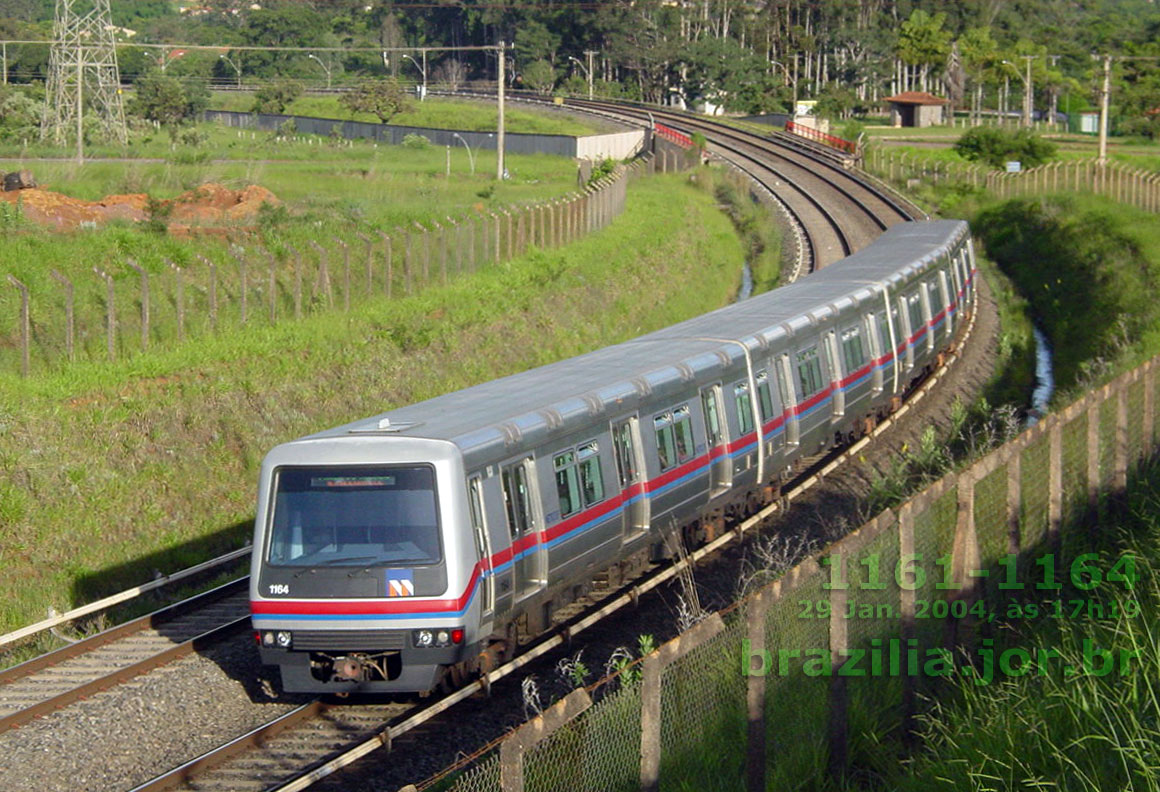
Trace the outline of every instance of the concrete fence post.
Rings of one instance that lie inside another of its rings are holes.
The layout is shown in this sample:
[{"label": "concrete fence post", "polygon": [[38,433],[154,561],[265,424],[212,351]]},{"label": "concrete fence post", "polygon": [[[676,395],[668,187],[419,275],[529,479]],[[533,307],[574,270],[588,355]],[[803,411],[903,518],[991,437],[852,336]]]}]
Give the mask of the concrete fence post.
[{"label": "concrete fence post", "polygon": [[[766,737],[765,710],[766,680],[764,674],[753,673],[756,669],[750,667],[746,676],[748,721],[746,763],[746,792],[765,792],[766,786],[765,772],[766,766]],[[759,591],[749,599],[747,610],[747,629],[750,648],[760,648],[765,647],[765,626],[769,600],[776,599],[780,591],[780,581],[774,581],[771,587]],[[752,662],[752,658],[746,658],[746,662]]]},{"label": "concrete fence post", "polygon": [[94,272],[105,281],[106,289],[106,331],[107,353],[108,360],[112,362],[116,360],[115,341],[115,329],[116,325],[115,310],[115,289],[112,277],[100,268],[94,267]]},{"label": "concrete fence post", "polygon": [[299,321],[302,317],[302,273],[303,265],[301,253],[291,245],[287,245],[287,249],[294,258],[294,285],[293,289],[294,311],[294,319]]},{"label": "concrete fence post", "polygon": [[412,260],[413,244],[413,233],[409,230],[403,234],[405,243],[404,262],[404,284],[405,294],[410,295],[412,291],[413,264]]},{"label": "concrete fence post", "polygon": [[216,331],[217,327],[217,271],[216,264],[207,258],[199,254],[197,258],[207,266],[208,284],[207,292],[211,329]]},{"label": "concrete fence post", "polygon": [[837,673],[849,655],[848,623],[845,615],[848,606],[847,575],[846,560],[851,555],[848,549],[830,554],[830,561],[837,567],[840,580],[835,581],[829,592],[830,615],[828,620],[831,667],[828,728],[829,770],[831,778],[842,778],[848,763],[848,693],[846,678]]},{"label": "concrete fence post", "polygon": [[65,302],[65,345],[67,358],[71,363],[75,358],[75,291],[73,282],[54,269],[49,273],[64,288]]},{"label": "concrete fence post", "polygon": [[[953,542],[952,579],[957,593],[954,598],[966,600],[970,604],[978,595],[978,579],[970,573],[979,568],[980,560],[974,515],[976,474],[972,468],[957,475],[956,480],[957,509],[955,531]],[[960,641],[959,620],[947,620],[946,625],[946,648],[953,649]]]},{"label": "concrete fence post", "polygon": [[365,296],[369,297],[373,291],[373,244],[371,239],[366,235],[360,232],[356,232],[355,236],[364,243],[365,257]]},{"label": "concrete fence post", "polygon": [[239,267],[241,288],[240,291],[240,314],[241,324],[245,325],[247,321],[247,311],[248,277],[247,264],[243,252],[236,248],[232,248],[231,253],[237,262]]},{"label": "concrete fence post", "polygon": [[591,707],[593,703],[585,688],[577,688],[535,718],[522,725],[500,744],[500,787],[503,792],[524,792],[523,759],[528,750],[544,740]]},{"label": "concrete fence post", "polygon": [[378,234],[383,244],[384,272],[384,294],[389,300],[392,296],[393,286],[393,260],[392,237],[382,230],[378,230]]},{"label": "concrete fence post", "polygon": [[1128,414],[1127,401],[1129,379],[1122,376],[1115,385],[1115,443],[1113,451],[1113,469],[1112,483],[1113,489],[1117,496],[1122,495],[1127,489],[1128,455]]},{"label": "concrete fence post", "polygon": [[463,273],[463,260],[464,259],[462,238],[464,230],[456,220],[449,216],[446,216],[446,220],[452,230],[453,237],[452,241],[455,251],[455,272],[457,276]]},{"label": "concrete fence post", "polygon": [[336,237],[332,237],[333,242],[340,246],[342,251],[343,263],[343,301],[344,311],[349,312],[351,303],[350,299],[351,287],[351,271],[350,252],[348,244],[343,240]]},{"label": "concrete fence post", "polygon": [[149,276],[147,272],[137,264],[134,259],[128,258],[125,263],[138,274],[140,279],[140,311],[141,333],[141,350],[148,350],[150,329],[150,303]]},{"label": "concrete fence post", "polygon": [[1026,443],[1016,440],[1016,444],[1007,462],[1007,495],[1006,500],[1008,547],[1008,553],[1019,554],[1021,547],[1021,533],[1020,529],[1022,506],[1022,452]]},{"label": "concrete fence post", "polygon": [[1086,452],[1087,500],[1089,510],[1094,514],[1097,507],[1101,485],[1100,476],[1100,409],[1101,399],[1097,398],[1096,393],[1088,393],[1085,415],[1086,419]]},{"label": "concrete fence post", "polygon": [[1060,421],[1053,416],[1048,416],[1051,423],[1049,431],[1049,486],[1048,509],[1048,524],[1047,539],[1052,548],[1058,548],[1063,514],[1062,461],[1062,433]]},{"label": "concrete fence post", "polygon": [[24,378],[29,376],[30,366],[30,346],[31,342],[30,303],[29,292],[25,284],[10,274],[6,277],[10,284],[19,291],[21,302],[20,316],[21,338],[21,374]]},{"label": "concrete fence post", "polygon": [[329,272],[329,253],[325,248],[311,239],[309,243],[318,255],[319,259],[319,272],[315,284],[315,297],[320,294],[324,297],[328,309],[333,308],[333,297]]},{"label": "concrete fence post", "polygon": [[507,209],[503,209],[503,213],[505,220],[506,242],[506,260],[509,261],[515,258],[513,220],[512,214]]},{"label": "concrete fence post", "polygon": [[465,221],[466,227],[468,256],[467,257],[467,265],[470,272],[476,271],[476,229],[480,222],[479,217],[470,217]]},{"label": "concrete fence post", "polygon": [[1154,449],[1154,441],[1155,423],[1154,419],[1155,409],[1155,359],[1147,361],[1143,369],[1143,413],[1141,419],[1141,429],[1143,441],[1142,446],[1142,457],[1146,458],[1152,454]]},{"label": "concrete fence post", "polygon": [[271,251],[264,250],[267,260],[267,280],[268,302],[268,318],[271,325],[275,324],[277,320],[277,260],[275,256]]}]

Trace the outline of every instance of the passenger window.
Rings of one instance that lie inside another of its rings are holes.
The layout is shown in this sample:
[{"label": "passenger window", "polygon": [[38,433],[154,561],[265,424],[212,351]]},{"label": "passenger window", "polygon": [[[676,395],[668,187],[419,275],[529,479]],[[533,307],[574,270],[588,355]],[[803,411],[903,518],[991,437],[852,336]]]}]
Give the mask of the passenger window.
[{"label": "passenger window", "polygon": [[880,342],[883,355],[893,357],[895,351],[890,340],[890,329],[887,320],[887,316],[885,310],[877,315],[877,320]]},{"label": "passenger window", "polygon": [[577,450],[578,466],[585,508],[603,500],[604,496],[602,474],[598,452],[597,442],[591,442],[580,446]]},{"label": "passenger window", "polygon": [[841,338],[843,357],[847,374],[852,373],[861,368],[865,361],[865,357],[862,345],[861,333],[859,328],[852,328],[843,332]]},{"label": "passenger window", "polygon": [[674,431],[672,425],[672,413],[665,413],[654,418],[657,451],[661,472],[665,471],[676,465],[676,457]]},{"label": "passenger window", "polygon": [[657,450],[661,472],[665,471],[691,458],[694,448],[689,407],[685,404],[654,417],[654,427],[656,435]]},{"label": "passenger window", "polygon": [[774,415],[770,388],[766,371],[762,370],[757,373],[755,378],[757,386],[761,419],[764,422],[769,421]]},{"label": "passenger window", "polygon": [[691,417],[688,405],[683,405],[673,410],[673,421],[676,439],[677,463],[683,463],[693,456],[694,445],[691,424]]},{"label": "passenger window", "polygon": [[817,347],[814,346],[797,353],[796,359],[802,399],[806,399],[821,390],[823,381],[820,360],[818,354]]},{"label": "passenger window", "polygon": [[739,435],[744,435],[754,430],[752,405],[750,397],[748,383],[742,382],[734,385],[735,402],[738,416],[739,430]]},{"label": "passenger window", "polygon": [[579,511],[581,506],[580,490],[575,462],[575,456],[571,451],[554,457],[555,478],[561,517],[566,517]]},{"label": "passenger window", "polygon": [[923,318],[921,299],[920,294],[915,294],[907,297],[907,305],[910,324],[910,330],[912,337],[918,333],[925,325]]}]

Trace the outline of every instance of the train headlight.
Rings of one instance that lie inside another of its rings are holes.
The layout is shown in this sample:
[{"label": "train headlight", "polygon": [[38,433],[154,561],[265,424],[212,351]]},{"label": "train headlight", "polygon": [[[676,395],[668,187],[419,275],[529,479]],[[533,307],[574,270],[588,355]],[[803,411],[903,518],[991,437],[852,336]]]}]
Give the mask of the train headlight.
[{"label": "train headlight", "polygon": [[277,645],[282,648],[290,648],[292,641],[292,634],[288,631],[278,631],[275,637]]},{"label": "train headlight", "polygon": [[462,643],[464,636],[463,628],[440,628],[438,629],[422,629],[413,631],[413,643],[416,648],[442,648]]},{"label": "train headlight", "polygon": [[261,634],[260,638],[262,645],[269,647],[273,646],[275,642],[274,632],[270,631],[265,631]]}]

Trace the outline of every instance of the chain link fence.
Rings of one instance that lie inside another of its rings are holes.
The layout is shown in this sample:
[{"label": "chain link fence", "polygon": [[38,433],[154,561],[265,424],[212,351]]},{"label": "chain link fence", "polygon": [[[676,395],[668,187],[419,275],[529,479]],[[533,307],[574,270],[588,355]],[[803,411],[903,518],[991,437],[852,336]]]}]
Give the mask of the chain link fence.
[{"label": "chain link fence", "polygon": [[895,510],[889,510],[733,606],[707,618],[617,675],[572,693],[523,726],[471,768],[438,784],[455,792],[546,790],[653,790],[679,782],[679,788],[714,788],[743,777],[749,790],[797,786],[823,768],[845,773],[849,752],[888,722],[905,733],[913,725],[918,701],[949,663],[952,673],[969,673],[967,651],[1011,589],[1040,582],[1051,564],[1056,582],[1068,579],[1067,560],[1058,558],[1061,537],[1126,486],[1129,467],[1155,449],[1155,375],[1158,357],[1033,426],[962,471],[948,475]]}]

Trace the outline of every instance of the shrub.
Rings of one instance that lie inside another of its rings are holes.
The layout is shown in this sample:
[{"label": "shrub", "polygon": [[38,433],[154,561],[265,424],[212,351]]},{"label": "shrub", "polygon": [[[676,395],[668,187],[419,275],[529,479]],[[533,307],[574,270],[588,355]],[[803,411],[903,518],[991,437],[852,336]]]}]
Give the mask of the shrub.
[{"label": "shrub", "polygon": [[421,150],[428,148],[430,145],[430,140],[422,135],[411,133],[404,136],[401,145],[407,148]]},{"label": "shrub", "polygon": [[264,84],[254,95],[254,104],[251,112],[260,113],[282,114],[288,105],[300,96],[302,92],[302,87],[297,81],[283,79]]},{"label": "shrub", "polygon": [[965,132],[954,145],[954,150],[965,159],[972,161],[980,161],[997,168],[1001,167],[1009,160],[1019,160],[1024,167],[1034,167],[1042,164],[1053,158],[1056,152],[1056,145],[1025,129],[1020,129],[1014,132],[988,127],[977,127]]},{"label": "shrub", "polygon": [[408,109],[409,103],[407,92],[396,79],[365,81],[355,89],[345,93],[339,98],[339,102],[353,114],[360,112],[374,114],[384,125],[395,115]]}]

